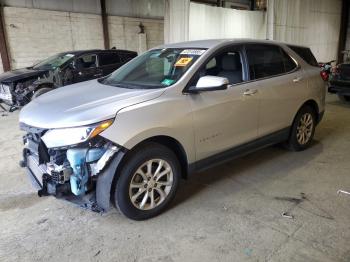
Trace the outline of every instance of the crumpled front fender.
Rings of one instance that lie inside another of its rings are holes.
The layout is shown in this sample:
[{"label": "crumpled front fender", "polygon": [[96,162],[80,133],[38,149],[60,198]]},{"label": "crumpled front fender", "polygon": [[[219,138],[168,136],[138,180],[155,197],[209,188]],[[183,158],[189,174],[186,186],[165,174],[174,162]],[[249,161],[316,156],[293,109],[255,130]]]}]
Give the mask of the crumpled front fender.
[{"label": "crumpled front fender", "polygon": [[111,195],[113,182],[114,178],[116,175],[117,169],[126,152],[123,150],[119,150],[113,157],[113,158],[109,163],[107,167],[105,167],[103,171],[99,174],[96,185],[96,204],[106,212],[110,209]]}]

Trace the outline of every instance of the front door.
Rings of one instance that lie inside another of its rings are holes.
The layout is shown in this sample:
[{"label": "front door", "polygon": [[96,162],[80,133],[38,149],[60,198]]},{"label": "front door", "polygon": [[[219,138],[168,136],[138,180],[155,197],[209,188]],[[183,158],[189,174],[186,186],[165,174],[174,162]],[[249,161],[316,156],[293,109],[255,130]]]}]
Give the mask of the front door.
[{"label": "front door", "polygon": [[89,80],[101,77],[102,75],[102,70],[98,68],[98,64],[97,55],[95,54],[86,54],[76,58],[76,59],[74,63],[74,82],[80,82]]},{"label": "front door", "polygon": [[257,83],[245,83],[246,77],[244,66],[244,60],[240,47],[233,47],[228,50],[216,54],[198,73],[199,77],[209,75],[228,78],[230,84],[227,90],[202,92],[197,94],[192,94],[188,96],[192,107],[194,120],[196,155],[197,161],[225,151],[229,149],[253,140],[257,138],[258,118],[258,113],[259,97],[255,94]]}]

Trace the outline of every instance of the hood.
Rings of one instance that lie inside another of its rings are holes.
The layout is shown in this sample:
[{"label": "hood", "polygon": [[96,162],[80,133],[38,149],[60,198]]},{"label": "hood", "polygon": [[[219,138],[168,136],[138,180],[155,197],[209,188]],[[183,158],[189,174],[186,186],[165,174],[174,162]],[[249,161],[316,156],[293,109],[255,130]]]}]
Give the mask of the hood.
[{"label": "hood", "polygon": [[46,70],[36,70],[28,68],[22,68],[24,69],[19,69],[10,71],[0,74],[0,82],[7,83],[15,82],[21,80],[23,80],[29,78],[40,76],[44,73],[48,71]]},{"label": "hood", "polygon": [[157,98],[164,92],[164,89],[133,89],[121,88],[102,84],[95,80],[70,85],[53,90],[37,98],[21,109],[19,120],[20,122],[30,126],[47,129],[58,128],[82,126],[110,119],[115,117],[117,112],[123,108]]}]

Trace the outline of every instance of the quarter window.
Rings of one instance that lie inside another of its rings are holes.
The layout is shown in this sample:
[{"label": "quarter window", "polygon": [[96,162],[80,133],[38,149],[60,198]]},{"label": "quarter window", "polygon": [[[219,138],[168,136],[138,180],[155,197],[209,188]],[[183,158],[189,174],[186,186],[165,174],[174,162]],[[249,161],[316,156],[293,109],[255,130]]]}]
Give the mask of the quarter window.
[{"label": "quarter window", "polygon": [[304,47],[300,47],[291,45],[287,46],[292,49],[295,52],[309,64],[309,65],[317,67],[319,66],[317,61],[316,59],[309,48]]},{"label": "quarter window", "polygon": [[291,71],[296,68],[296,64],[294,62],[280,47],[272,45],[247,45],[246,50],[248,60],[249,68],[250,79],[252,80],[257,79],[274,76],[286,73]]}]

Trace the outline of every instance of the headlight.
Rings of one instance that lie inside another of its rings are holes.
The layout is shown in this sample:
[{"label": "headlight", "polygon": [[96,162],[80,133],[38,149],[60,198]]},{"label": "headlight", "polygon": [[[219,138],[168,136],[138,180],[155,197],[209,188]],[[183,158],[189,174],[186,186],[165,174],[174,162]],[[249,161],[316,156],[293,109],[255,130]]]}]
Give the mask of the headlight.
[{"label": "headlight", "polygon": [[46,132],[42,138],[43,141],[48,148],[52,148],[63,147],[78,144],[86,141],[96,136],[103,131],[112,125],[113,120],[106,120],[108,121],[101,122],[93,125],[78,127],[71,128],[53,129]]}]

